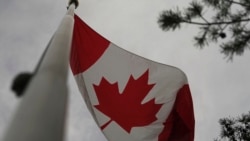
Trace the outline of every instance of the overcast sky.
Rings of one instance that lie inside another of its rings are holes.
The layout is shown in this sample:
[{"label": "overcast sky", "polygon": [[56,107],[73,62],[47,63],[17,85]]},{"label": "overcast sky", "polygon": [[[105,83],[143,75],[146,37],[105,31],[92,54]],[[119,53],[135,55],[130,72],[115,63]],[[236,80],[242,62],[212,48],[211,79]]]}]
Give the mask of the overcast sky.
[{"label": "overcast sky", "polygon": [[[105,37],[119,46],[144,57],[166,64],[175,66],[181,69],[187,74],[193,98],[196,121],[196,126],[195,141],[211,141],[219,135],[220,128],[218,122],[219,118],[230,116],[234,117],[249,111],[250,107],[249,103],[250,97],[248,90],[250,77],[250,68],[249,64],[250,56],[248,49],[243,56],[235,58],[233,62],[228,62],[220,52],[218,45],[212,44],[207,48],[200,50],[193,46],[192,38],[197,32],[197,28],[193,26],[189,26],[185,25],[180,31],[172,32],[164,32],[157,26],[157,19],[161,11],[168,8],[173,8],[178,5],[182,6],[187,4],[189,0],[128,0],[81,0],[80,5],[76,12],[79,16]],[[0,3],[0,105],[0,139],[9,120],[20,100],[16,98],[10,90],[11,82],[14,76],[19,73],[25,71],[33,71],[41,55],[54,31],[55,31],[66,11],[67,0],[45,0],[41,1],[27,0],[1,0]],[[70,75],[69,85],[70,89],[70,99],[66,141],[106,141],[93,121],[85,106],[71,73]]]}]

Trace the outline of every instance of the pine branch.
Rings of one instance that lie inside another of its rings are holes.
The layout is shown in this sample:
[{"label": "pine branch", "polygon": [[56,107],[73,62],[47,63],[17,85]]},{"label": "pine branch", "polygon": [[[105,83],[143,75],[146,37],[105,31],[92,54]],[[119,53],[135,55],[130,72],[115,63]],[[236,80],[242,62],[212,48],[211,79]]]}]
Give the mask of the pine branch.
[{"label": "pine branch", "polygon": [[211,25],[211,23],[206,20],[202,15],[198,15],[202,18],[200,19],[203,19],[207,24]]},{"label": "pine branch", "polygon": [[[198,35],[194,37],[195,43],[196,46],[203,47],[209,45],[210,42],[217,42],[220,37],[222,39],[227,37],[227,33],[223,30],[227,30],[232,39],[231,41],[226,41],[220,44],[222,51],[220,52],[230,59],[231,61],[234,55],[242,55],[245,49],[250,48],[250,35],[249,30],[246,26],[250,24],[250,7],[249,0],[242,0],[238,1],[234,0],[204,0],[200,2],[193,0],[188,7],[181,11],[177,8],[176,10],[167,10],[162,12],[159,18],[158,22],[161,28],[166,31],[170,30],[174,30],[181,27],[181,24],[189,24],[196,25],[200,27],[200,31]],[[203,13],[204,6],[211,7],[215,10],[215,15],[211,16],[211,20],[207,20]],[[233,5],[241,6],[241,10],[233,10]],[[197,18],[201,19],[202,21],[194,20]]]},{"label": "pine branch", "polygon": [[172,23],[176,24],[178,25],[173,26],[173,29],[175,29],[181,25],[178,24],[182,23],[186,23],[191,24],[204,26],[217,25],[227,25],[237,23],[249,22],[250,20],[250,18],[242,19],[237,19],[229,21],[213,22],[208,22],[202,15],[198,15],[206,22],[196,22],[189,20],[186,18],[182,17],[179,11],[177,12],[176,13],[170,10],[168,11],[164,11],[160,16],[158,23],[162,25],[161,27],[165,29],[164,27],[164,25],[169,25],[166,29],[167,30],[171,29]]},{"label": "pine branch", "polygon": [[207,26],[212,25],[218,25],[231,24],[245,22],[249,22],[250,20],[250,18],[246,18],[248,19],[235,20],[229,21],[216,22],[206,23],[208,22],[204,23],[200,22],[195,22],[184,20],[183,20],[180,22],[187,23],[197,25]]}]

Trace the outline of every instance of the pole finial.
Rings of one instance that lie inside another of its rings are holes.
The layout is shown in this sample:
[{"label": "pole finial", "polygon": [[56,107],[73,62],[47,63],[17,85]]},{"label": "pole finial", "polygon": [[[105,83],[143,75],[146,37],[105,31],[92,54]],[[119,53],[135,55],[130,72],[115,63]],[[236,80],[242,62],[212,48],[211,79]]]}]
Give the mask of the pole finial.
[{"label": "pole finial", "polygon": [[69,0],[69,4],[68,2],[69,6],[68,7],[72,4],[75,4],[76,9],[77,8],[79,4],[78,0]]}]

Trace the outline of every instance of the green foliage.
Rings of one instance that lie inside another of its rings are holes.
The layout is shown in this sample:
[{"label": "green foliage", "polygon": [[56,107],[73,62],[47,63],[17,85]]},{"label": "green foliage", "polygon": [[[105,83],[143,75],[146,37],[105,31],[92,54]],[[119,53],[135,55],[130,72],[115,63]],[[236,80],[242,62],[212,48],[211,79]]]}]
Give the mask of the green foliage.
[{"label": "green foliage", "polygon": [[[165,31],[171,30],[175,30],[181,28],[182,24],[190,24],[199,26],[200,32],[194,37],[195,45],[201,48],[205,46],[209,45],[210,42],[218,43],[219,39],[226,39],[220,43],[221,52],[231,61],[235,55],[242,55],[246,49],[250,49],[250,29],[249,25],[250,17],[250,0],[203,0],[199,2],[195,0],[193,0],[188,7],[181,11],[179,8],[170,10],[166,10],[161,13],[159,17],[158,22],[159,26]],[[204,11],[210,11],[215,15],[207,19]]]},{"label": "green foliage", "polygon": [[219,120],[219,122],[221,126],[221,132],[220,137],[214,140],[215,141],[250,141],[250,112],[246,113],[248,114],[243,114],[239,117],[235,118],[228,117],[230,118],[223,118]]}]

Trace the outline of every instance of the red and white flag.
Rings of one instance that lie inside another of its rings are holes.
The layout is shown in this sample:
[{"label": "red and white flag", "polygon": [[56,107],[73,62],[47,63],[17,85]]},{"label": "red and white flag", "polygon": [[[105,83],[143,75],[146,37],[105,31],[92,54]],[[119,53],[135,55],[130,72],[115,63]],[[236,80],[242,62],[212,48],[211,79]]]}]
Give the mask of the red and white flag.
[{"label": "red and white flag", "polygon": [[88,107],[96,122],[101,129],[108,140],[113,141],[194,141],[194,117],[192,100],[190,91],[185,74],[179,69],[174,67],[158,63],[139,56],[129,52],[117,46],[98,34],[81,20],[78,16],[75,16],[75,21],[70,62],[72,71],[84,99]]}]

